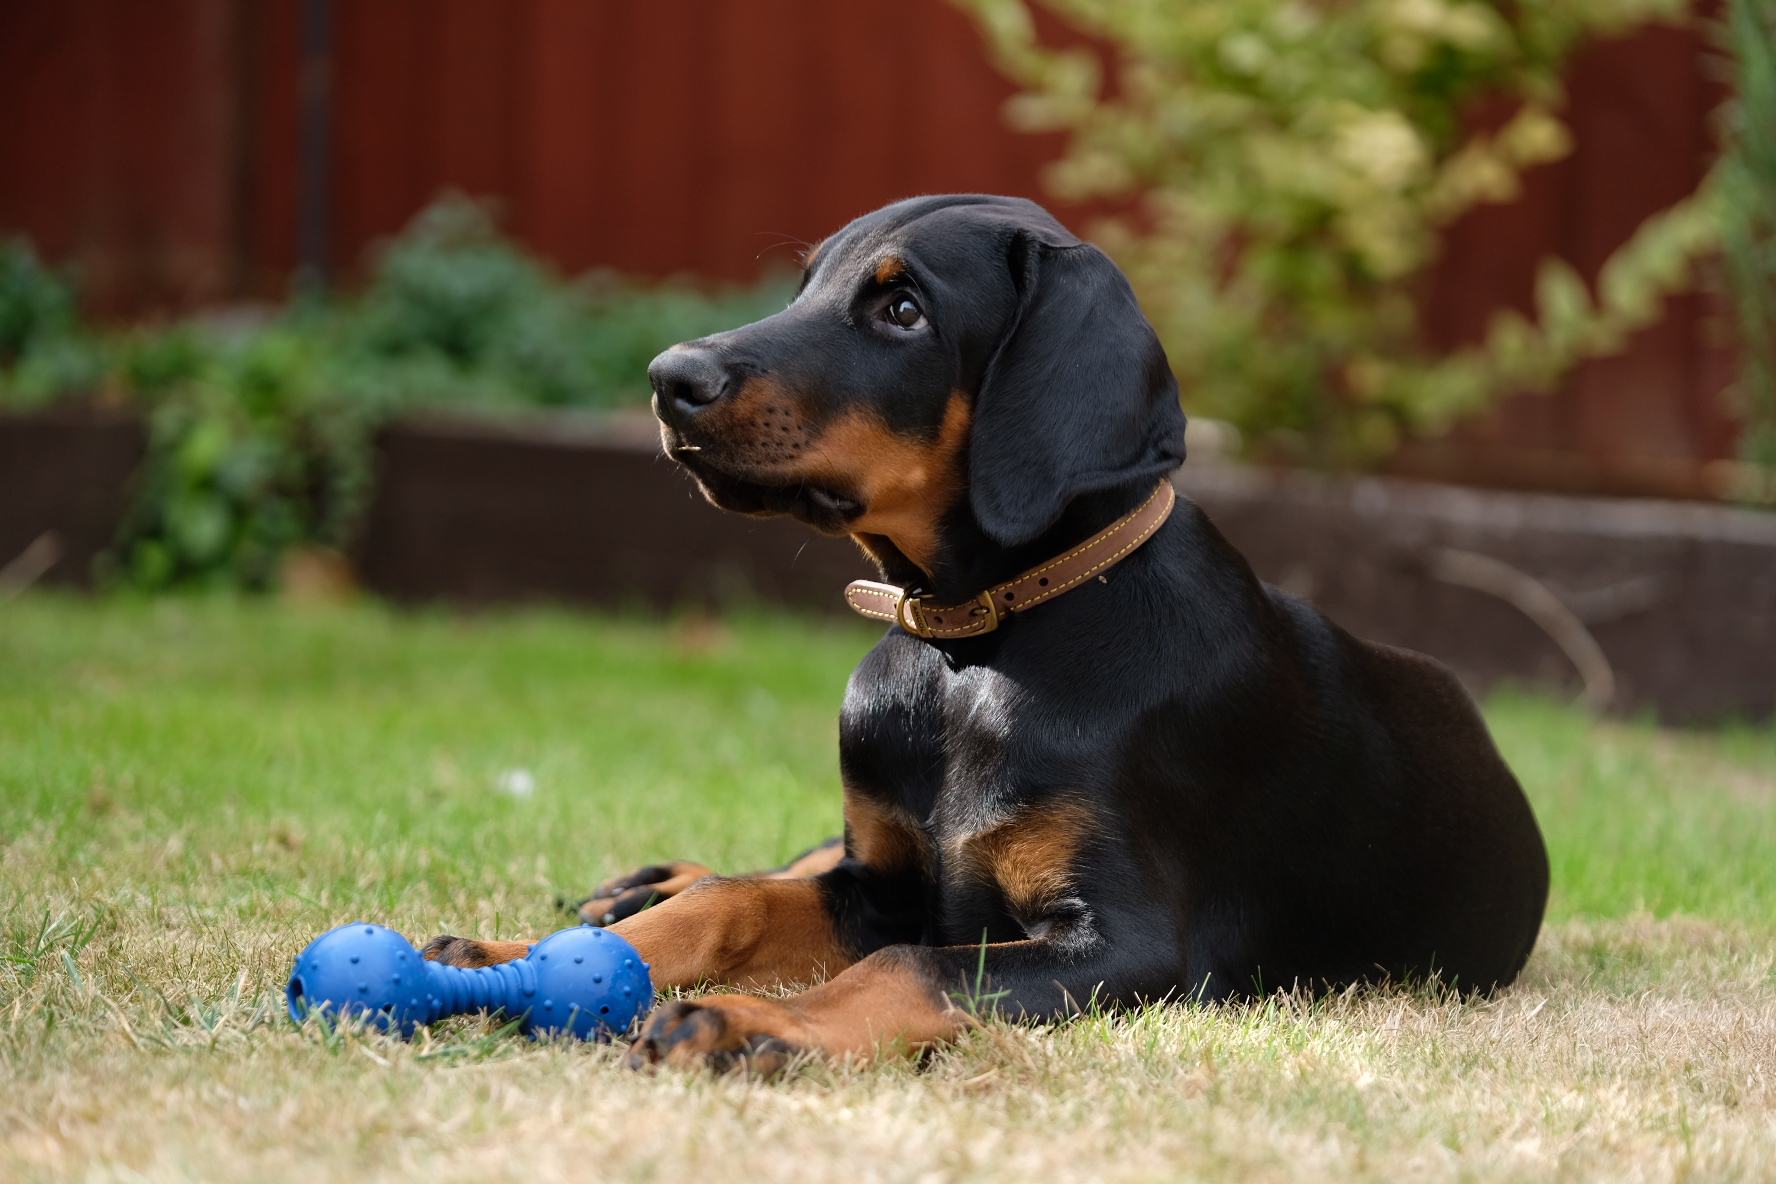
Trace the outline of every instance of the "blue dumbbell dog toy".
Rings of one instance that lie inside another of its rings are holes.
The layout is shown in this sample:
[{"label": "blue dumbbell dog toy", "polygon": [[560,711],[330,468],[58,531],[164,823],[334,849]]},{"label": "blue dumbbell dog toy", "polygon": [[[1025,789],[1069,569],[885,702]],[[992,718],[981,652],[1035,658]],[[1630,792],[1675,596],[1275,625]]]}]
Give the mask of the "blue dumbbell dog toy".
[{"label": "blue dumbbell dog toy", "polygon": [[466,969],[425,960],[399,932],[377,925],[359,922],[332,929],[313,940],[298,956],[285,992],[290,1016],[299,1023],[312,1012],[359,1016],[377,1027],[409,1037],[416,1026],[451,1016],[486,1010],[521,1019],[521,1030],[535,1036],[567,1034],[583,1039],[608,1039],[612,1033],[626,1031],[638,1016],[652,1006],[653,990],[647,966],[630,942],[606,929],[584,926],[560,931],[538,942],[525,958],[490,967]]}]

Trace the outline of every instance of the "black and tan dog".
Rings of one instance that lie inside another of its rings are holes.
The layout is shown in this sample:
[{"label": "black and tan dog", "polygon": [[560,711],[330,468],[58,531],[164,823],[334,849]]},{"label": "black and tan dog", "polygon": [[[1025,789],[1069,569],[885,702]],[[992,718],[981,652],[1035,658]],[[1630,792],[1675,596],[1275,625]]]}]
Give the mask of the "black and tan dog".
[{"label": "black and tan dog", "polygon": [[[812,251],[795,301],[773,318],[668,350],[650,368],[665,445],[718,506],[752,515],[789,514],[823,532],[852,534],[890,584],[853,586],[853,607],[897,622],[852,676],[841,718],[845,839],[772,874],[723,878],[689,863],[651,867],[606,887],[583,911],[636,943],[660,986],[824,984],[790,997],[720,994],[661,1006],[631,1051],[631,1061],[772,1067],[796,1049],[838,1055],[923,1047],[955,1036],[980,1006],[1027,1018],[1063,1017],[1077,1007],[1433,979],[1462,990],[1488,990],[1512,981],[1536,941],[1548,887],[1546,854],[1530,808],[1467,695],[1447,669],[1419,655],[1357,640],[1302,602],[1264,585],[1196,507],[1172,500],[1167,476],[1183,459],[1183,414],[1165,355],[1119,269],[1027,200],[962,195],[910,199],[859,219]],[[526,945],[439,937],[427,953],[466,966],[522,956]]]}]

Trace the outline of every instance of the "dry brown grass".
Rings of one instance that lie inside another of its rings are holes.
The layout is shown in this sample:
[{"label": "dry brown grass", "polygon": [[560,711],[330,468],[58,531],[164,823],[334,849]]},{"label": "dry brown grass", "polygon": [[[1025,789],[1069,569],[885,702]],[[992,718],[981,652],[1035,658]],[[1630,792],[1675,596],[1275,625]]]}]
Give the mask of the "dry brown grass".
[{"label": "dry brown grass", "polygon": [[[274,992],[288,954],[272,932],[185,925],[161,909],[113,910],[78,959],[62,959],[66,936],[0,1018],[5,1108],[0,1114],[0,1178],[21,1180],[759,1180],[928,1181],[971,1180],[1764,1180],[1776,1173],[1776,941],[1767,933],[1688,920],[1570,923],[1548,932],[1523,982],[1496,1001],[1474,1002],[1395,994],[1237,1008],[1157,1007],[1132,1017],[1086,1019],[1045,1031],[994,1024],[922,1066],[809,1066],[778,1083],[622,1071],[611,1047],[528,1044],[468,1021],[413,1043],[289,1026]],[[86,916],[71,883],[46,904]]]},{"label": "dry brown grass", "polygon": [[[1594,720],[1540,701],[1496,699],[1488,709],[1497,736],[1535,801],[1554,858],[1554,918],[1522,983],[1487,1003],[1393,994],[1243,1008],[1168,1007],[1041,1030],[991,1025],[922,1066],[809,1066],[778,1083],[621,1071],[610,1047],[540,1046],[459,1020],[412,1044],[292,1027],[278,993],[295,953],[319,930],[363,915],[422,938],[442,930],[483,937],[537,935],[562,923],[549,898],[651,857],[693,855],[729,868],[769,864],[825,834],[838,818],[832,710],[866,637],[785,621],[732,621],[714,641],[644,623],[539,615],[475,621],[401,617],[366,608],[288,614],[249,604],[22,601],[0,614],[0,1180],[393,1180],[932,1181],[1016,1179],[1763,1181],[1776,1176],[1776,733],[1749,729],[1684,734]],[[494,789],[504,769],[534,768],[538,791],[521,802]]]}]

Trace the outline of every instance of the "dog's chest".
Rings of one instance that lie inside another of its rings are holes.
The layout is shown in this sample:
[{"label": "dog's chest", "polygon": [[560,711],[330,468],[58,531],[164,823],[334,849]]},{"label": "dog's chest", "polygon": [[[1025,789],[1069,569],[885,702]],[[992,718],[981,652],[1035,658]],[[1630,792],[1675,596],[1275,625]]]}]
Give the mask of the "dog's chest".
[{"label": "dog's chest", "polygon": [[967,805],[966,813],[988,806],[1006,777],[1026,696],[1001,672],[990,666],[950,667],[939,650],[908,638],[889,636],[853,675],[841,718],[841,763],[846,785],[930,826]]},{"label": "dog's chest", "polygon": [[920,848],[926,879],[945,894],[1000,896],[1013,880],[1012,894],[1028,900],[1050,891],[1035,869],[1082,845],[1105,764],[1093,756],[1111,745],[1087,687],[1080,696],[997,666],[949,664],[935,647],[890,637],[859,670],[851,686],[841,724],[841,759],[848,795],[860,808],[880,813]]}]

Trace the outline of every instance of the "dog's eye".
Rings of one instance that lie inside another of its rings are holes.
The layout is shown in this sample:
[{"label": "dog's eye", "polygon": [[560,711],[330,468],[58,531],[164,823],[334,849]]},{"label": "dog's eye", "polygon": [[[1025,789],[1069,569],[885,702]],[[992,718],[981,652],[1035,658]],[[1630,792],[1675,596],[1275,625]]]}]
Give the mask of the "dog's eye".
[{"label": "dog's eye", "polygon": [[892,300],[884,311],[888,319],[903,329],[914,329],[925,323],[925,317],[919,305],[909,297],[901,296]]}]

